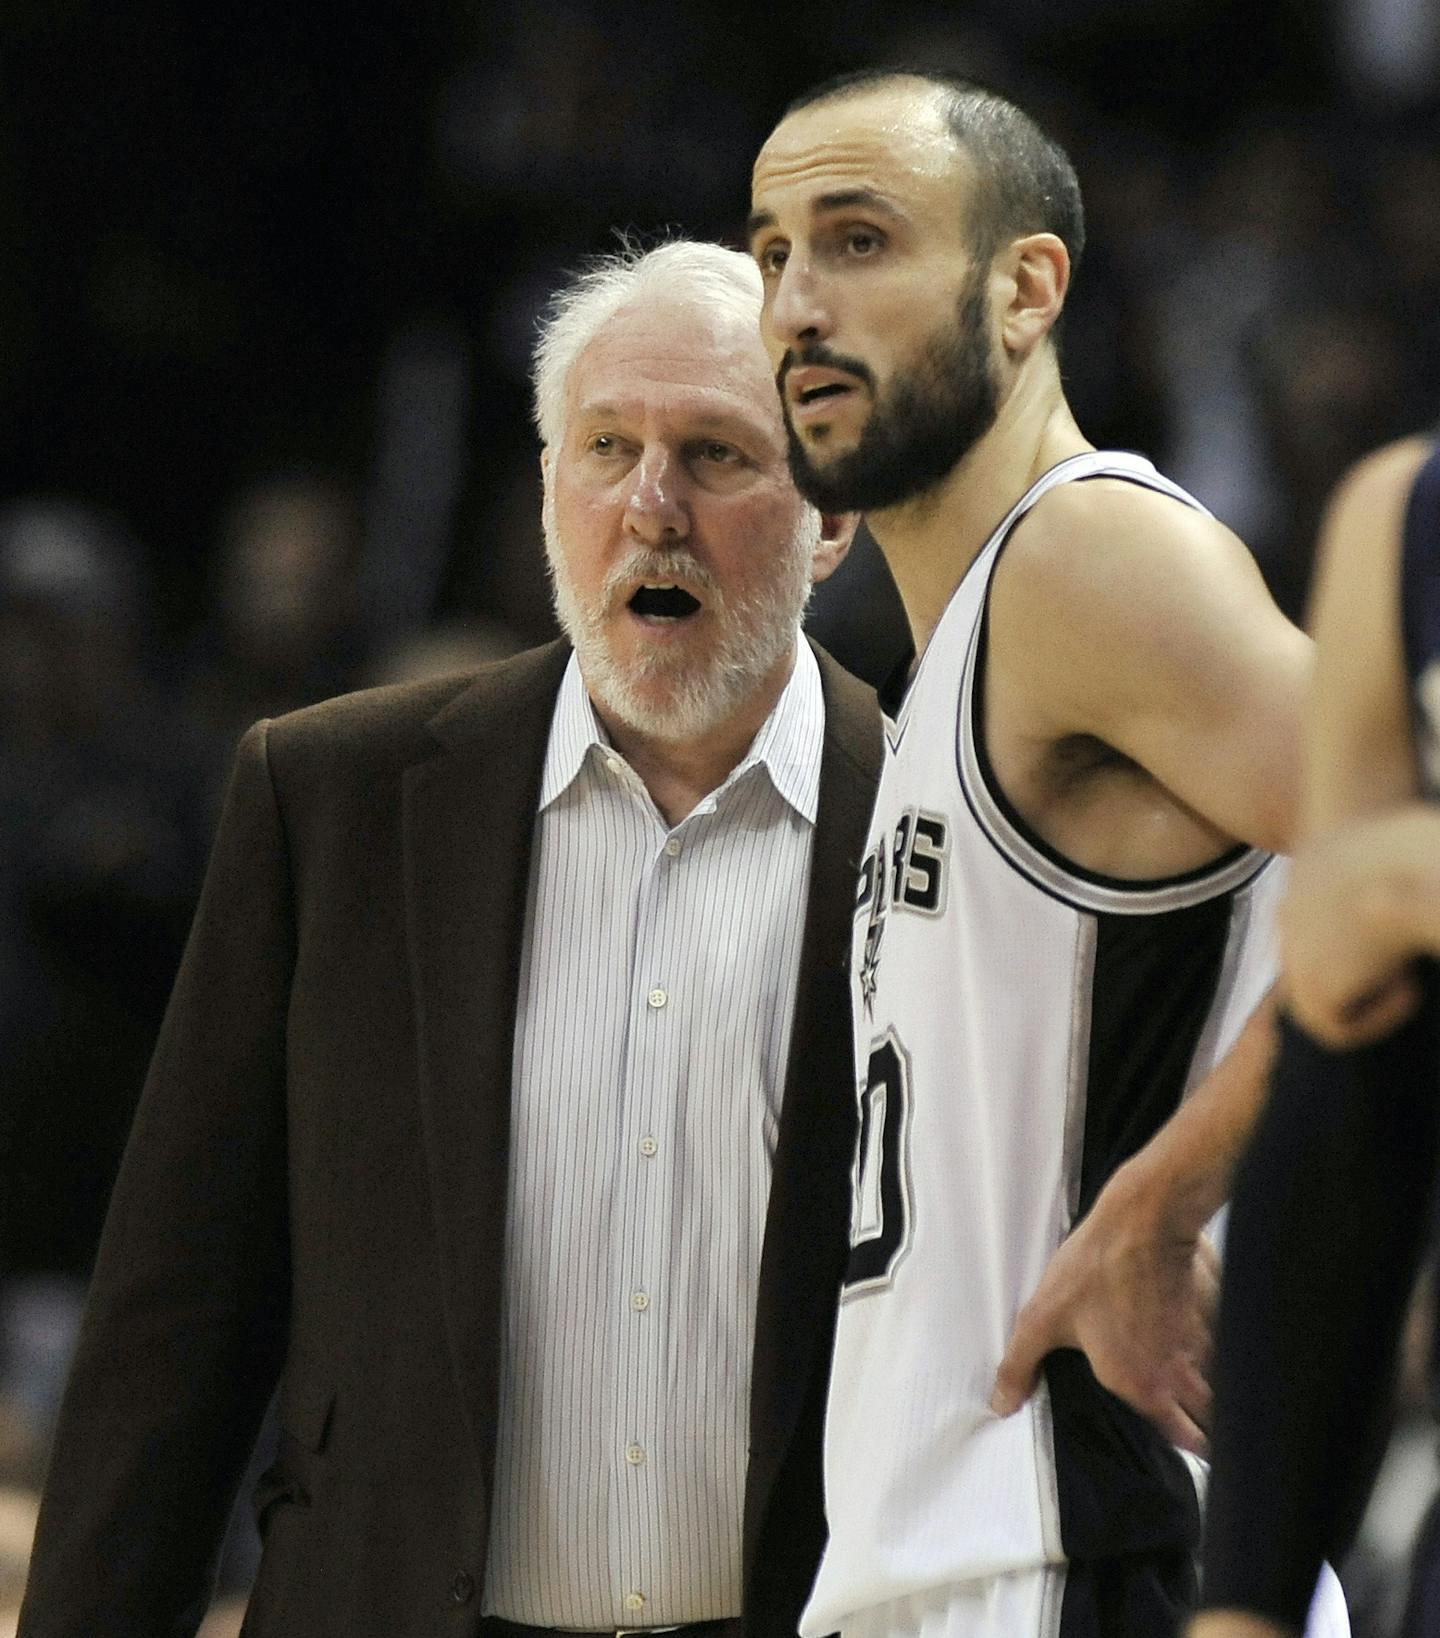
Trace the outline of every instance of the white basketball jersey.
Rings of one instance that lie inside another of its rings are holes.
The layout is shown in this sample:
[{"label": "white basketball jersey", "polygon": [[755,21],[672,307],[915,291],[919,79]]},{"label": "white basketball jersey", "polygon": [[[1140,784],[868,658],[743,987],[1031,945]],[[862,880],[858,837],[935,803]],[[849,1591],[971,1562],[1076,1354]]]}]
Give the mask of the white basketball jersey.
[{"label": "white basketball jersey", "polygon": [[1138,455],[1096,451],[1047,471],[995,531],[951,599],[893,725],[857,897],[852,978],[860,1111],[848,1268],[841,1298],[826,1427],[826,1496],[831,1540],[800,1630],[811,1638],[837,1630],[851,1614],[934,1587],[1075,1558],[1196,1545],[1199,1509],[1186,1465],[1153,1427],[1099,1387],[1078,1352],[1051,1355],[1041,1388],[1020,1413],[1000,1420],[987,1404],[1013,1321],[1061,1241],[1118,1164],[1142,1145],[1230,1045],[1274,975],[1269,927],[1280,874],[1268,855],[1241,847],[1205,869],[1165,881],[1127,883],[1080,871],[1030,832],[995,784],[981,736],[987,594],[995,564],[1018,520],[1055,485],[1101,476],[1130,480],[1199,507]]}]

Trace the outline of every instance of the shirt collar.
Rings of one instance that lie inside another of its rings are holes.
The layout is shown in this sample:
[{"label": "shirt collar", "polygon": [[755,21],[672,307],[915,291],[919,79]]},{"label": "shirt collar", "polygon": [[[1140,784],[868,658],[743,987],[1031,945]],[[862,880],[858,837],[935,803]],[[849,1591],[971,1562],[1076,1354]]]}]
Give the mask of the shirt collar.
[{"label": "shirt collar", "polygon": [[[721,788],[727,788],[756,765],[764,768],[777,792],[804,819],[813,825],[817,815],[820,769],[823,749],[824,707],[819,668],[809,642],[798,639],[796,662],[780,696],[745,755]],[[592,748],[608,748],[609,742],[583,682],[576,655],[572,652],[561,682],[553,715],[538,803],[541,812],[556,800],[578,776]]]},{"label": "shirt collar", "polygon": [[538,803],[541,812],[567,789],[579,773],[592,746],[605,747],[608,741],[583,682],[577,656],[572,651],[561,681],[552,720]]},{"label": "shirt collar", "polygon": [[796,662],[783,691],[728,784],[756,765],[764,766],[775,789],[801,817],[813,825],[817,816],[820,769],[823,749],[824,707],[819,668],[809,642],[802,637],[797,642]]}]

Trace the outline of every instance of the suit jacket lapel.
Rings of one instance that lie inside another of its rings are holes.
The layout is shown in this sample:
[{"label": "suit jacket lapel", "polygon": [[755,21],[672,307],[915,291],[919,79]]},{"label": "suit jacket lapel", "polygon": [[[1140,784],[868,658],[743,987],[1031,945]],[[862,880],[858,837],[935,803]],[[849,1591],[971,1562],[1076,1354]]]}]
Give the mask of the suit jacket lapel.
[{"label": "suit jacket lapel", "polygon": [[493,1470],[514,1021],[534,819],[553,705],[569,650],[559,642],[485,671],[427,725],[445,751],[406,770],[404,781],[404,838],[408,941],[417,1026],[422,1119],[442,1273],[449,1345],[488,1491]]},{"label": "suit jacket lapel", "polygon": [[[797,1006],[769,1200],[758,1292],[751,1407],[751,1459],[747,1479],[745,1535],[746,1586],[750,1585],[759,1537],[775,1481],[806,1408],[819,1425],[815,1395],[824,1396],[838,1294],[848,1243],[849,1188],[856,1110],[848,967],[856,877],[868,828],[882,754],[881,720],[871,692],[818,650],[826,703],[826,730]],[[819,1450],[796,1454],[818,1464]]]}]

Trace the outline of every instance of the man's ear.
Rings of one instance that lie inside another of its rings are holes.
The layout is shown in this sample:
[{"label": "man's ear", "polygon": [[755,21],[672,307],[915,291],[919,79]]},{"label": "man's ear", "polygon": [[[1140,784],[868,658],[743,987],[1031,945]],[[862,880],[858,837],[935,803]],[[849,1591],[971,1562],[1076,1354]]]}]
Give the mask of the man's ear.
[{"label": "man's ear", "polygon": [[847,554],[860,522],[860,514],[855,512],[833,514],[822,513],[820,538],[812,558],[812,583],[819,584],[832,574]]},{"label": "man's ear", "polygon": [[1012,356],[1024,357],[1048,334],[1058,319],[1065,300],[1070,277],[1070,259],[1064,243],[1053,233],[1034,233],[1015,240],[1002,255],[1006,282],[1006,301],[1001,316],[1001,334],[1005,346]]}]

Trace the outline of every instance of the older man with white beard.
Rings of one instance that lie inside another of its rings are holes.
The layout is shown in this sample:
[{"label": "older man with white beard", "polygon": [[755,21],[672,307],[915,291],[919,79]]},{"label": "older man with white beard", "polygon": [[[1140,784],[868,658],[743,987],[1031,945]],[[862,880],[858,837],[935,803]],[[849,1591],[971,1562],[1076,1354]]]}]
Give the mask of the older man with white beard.
[{"label": "older man with white beard", "polygon": [[243,742],[205,891],[117,1189],[53,1459],[20,1633],[30,1638],[194,1632],[221,1528],[262,1409],[278,1381],[282,1447],[255,1500],[265,1546],[245,1631],[254,1638],[682,1630],[792,1634],[823,1542],[818,1437],[836,1286],[845,1258],[854,1127],[844,966],[853,878],[881,751],[874,700],[798,634],[808,586],[842,555],[848,529],[809,510],[789,483],[782,418],[759,334],[760,280],[748,258],[711,246],[676,244],[606,259],[558,297],[535,361],[548,549],[564,642],[455,678],[350,696],[252,729]]}]

